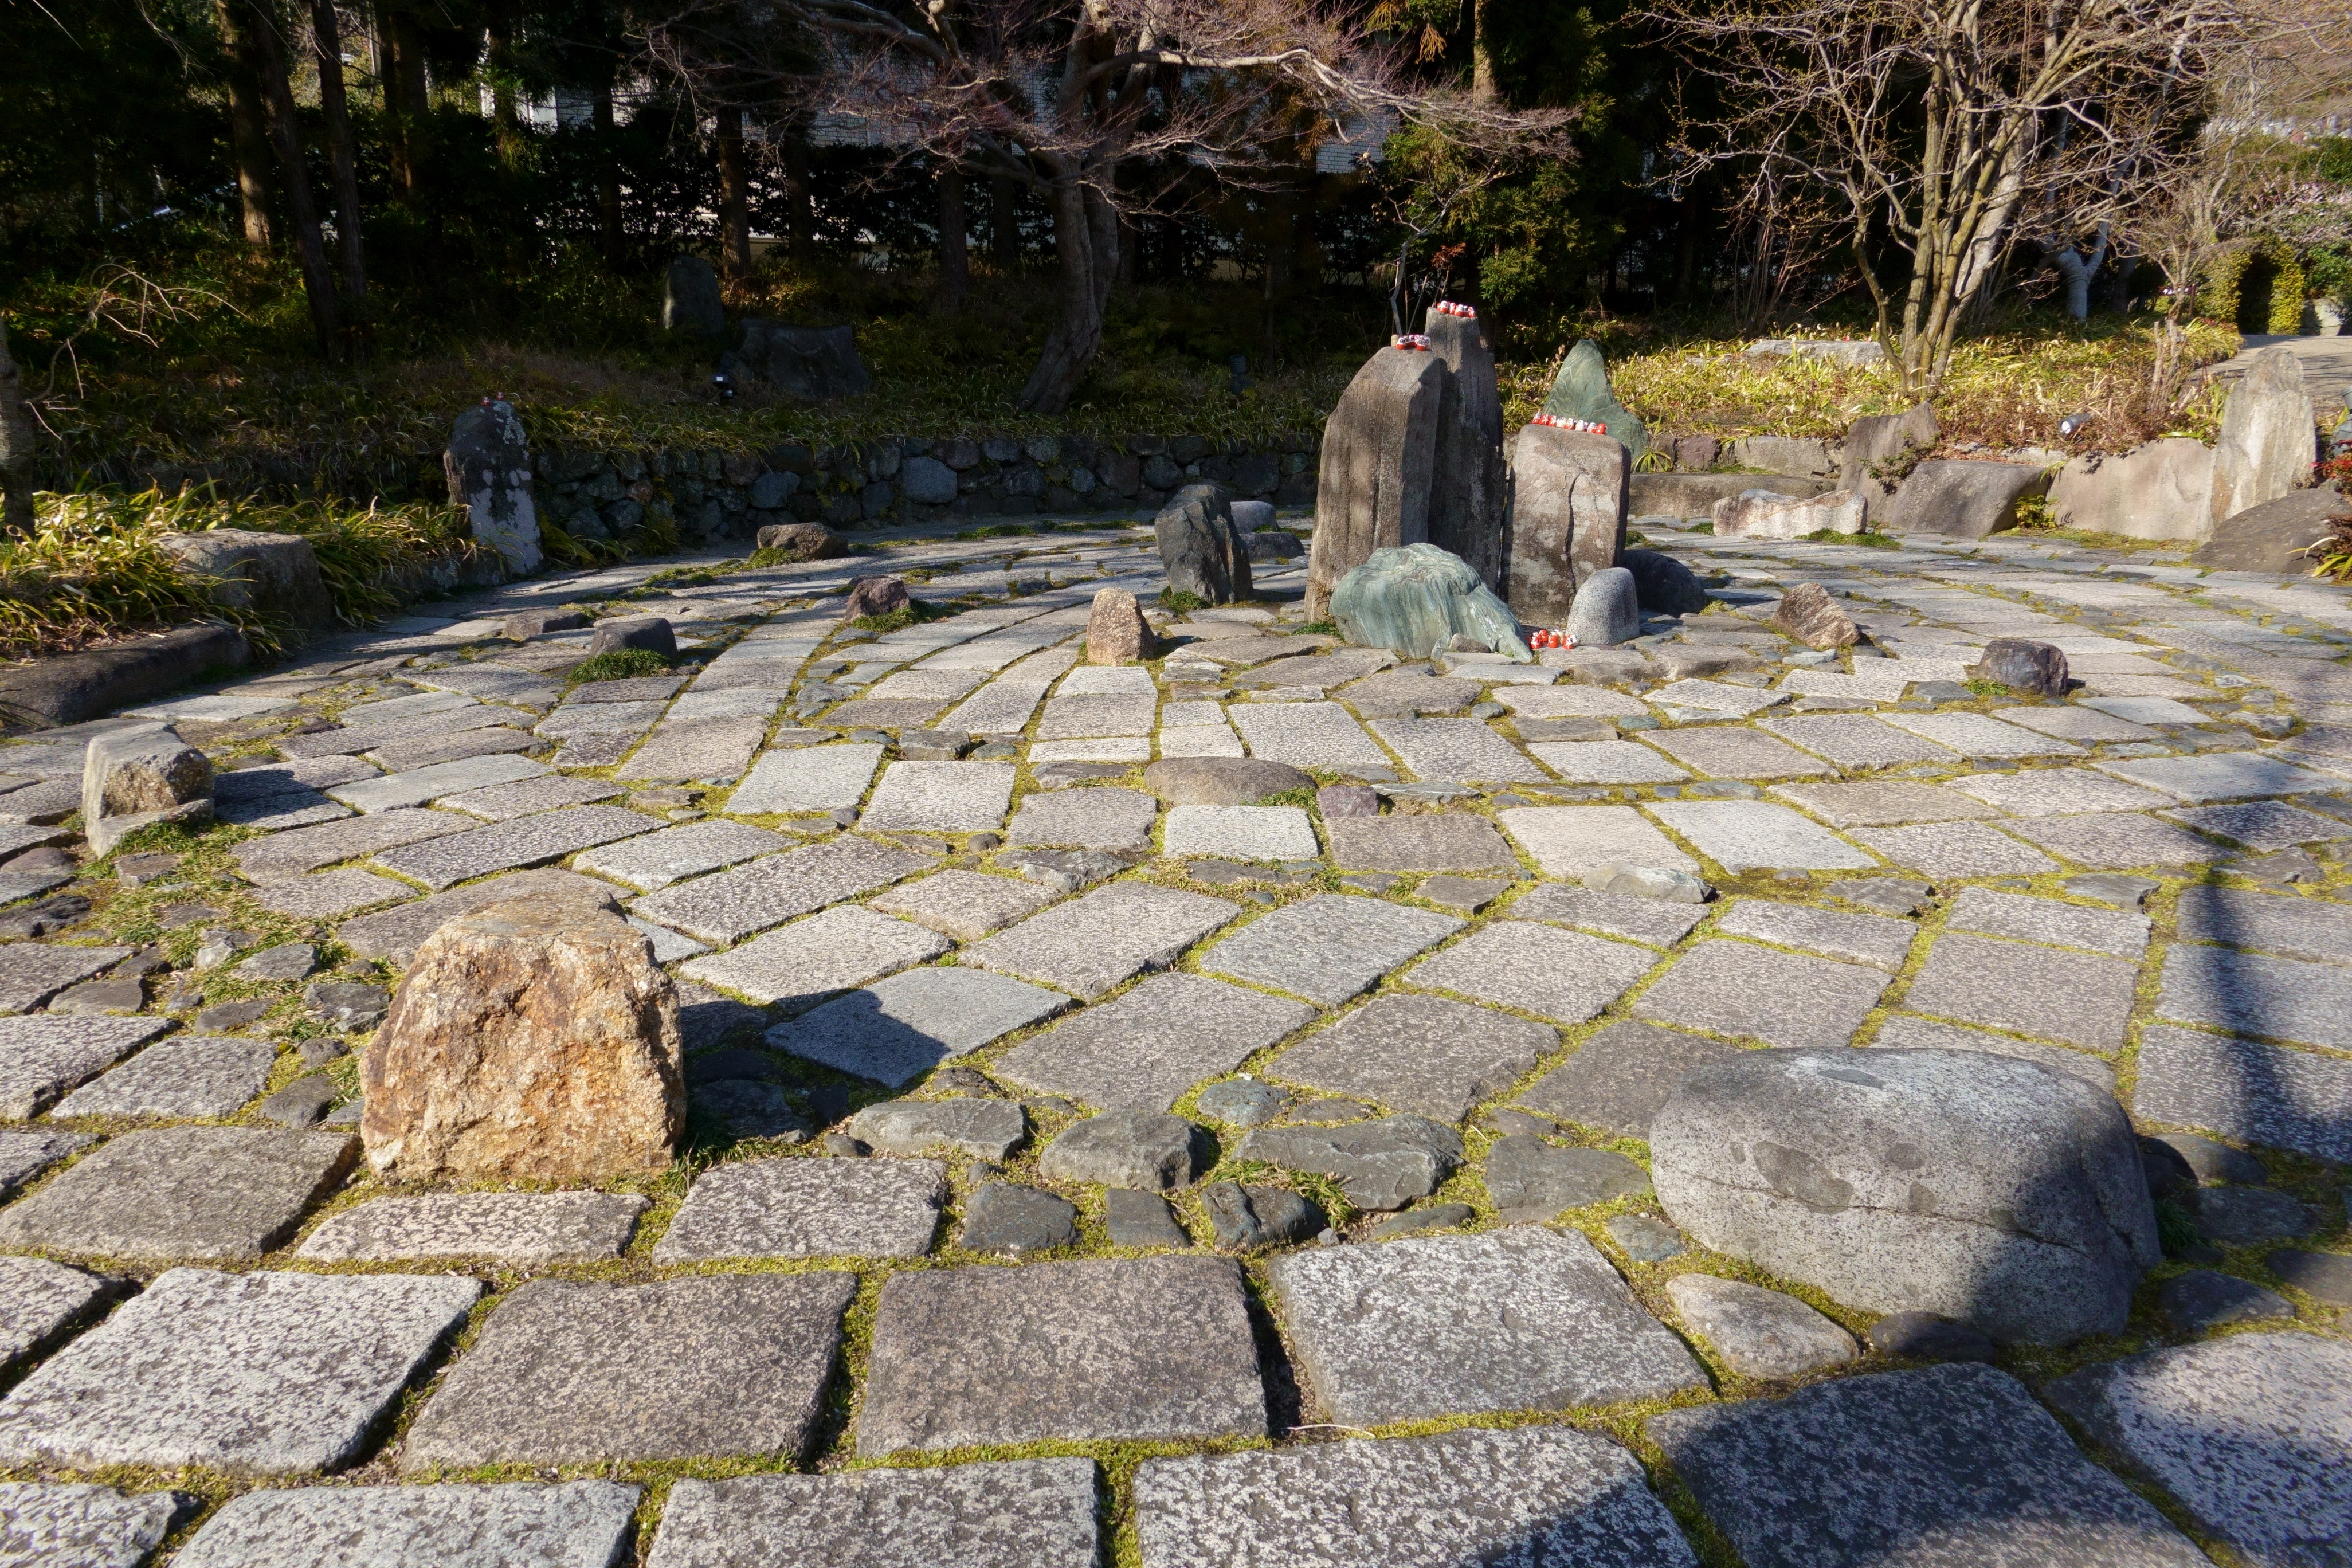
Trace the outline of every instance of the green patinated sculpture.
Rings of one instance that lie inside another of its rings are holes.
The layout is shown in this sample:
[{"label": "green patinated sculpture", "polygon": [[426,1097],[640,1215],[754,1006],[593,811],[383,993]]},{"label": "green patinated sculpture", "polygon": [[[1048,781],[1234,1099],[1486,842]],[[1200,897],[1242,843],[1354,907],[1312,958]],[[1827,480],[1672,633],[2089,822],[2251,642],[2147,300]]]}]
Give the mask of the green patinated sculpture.
[{"label": "green patinated sculpture", "polygon": [[1462,558],[1428,542],[1381,549],[1346,574],[1331,596],[1330,612],[1349,643],[1387,648],[1403,657],[1421,659],[1446,647],[1454,634],[1465,634],[1493,651],[1508,655],[1515,662],[1533,662],[1533,653],[1520,637],[1514,615]]},{"label": "green patinated sculpture", "polygon": [[1629,465],[1637,465],[1650,447],[1643,422],[1617,401],[1611,388],[1601,351],[1592,340],[1580,340],[1565,358],[1540,411],[1556,417],[1582,419],[1605,425],[1606,433],[1627,447]]}]

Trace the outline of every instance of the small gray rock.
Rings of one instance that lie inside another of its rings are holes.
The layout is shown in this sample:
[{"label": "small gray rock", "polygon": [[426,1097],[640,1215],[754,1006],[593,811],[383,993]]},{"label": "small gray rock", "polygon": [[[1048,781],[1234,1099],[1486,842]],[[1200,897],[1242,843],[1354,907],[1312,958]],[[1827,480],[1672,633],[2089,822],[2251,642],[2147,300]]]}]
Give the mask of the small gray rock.
[{"label": "small gray rock", "polygon": [[191,966],[199,972],[219,967],[252,942],[250,933],[235,929],[205,927],[200,930],[198,944]]},{"label": "small gray rock", "polygon": [[1734,1372],[1749,1378],[1789,1379],[1854,1360],[1859,1352],[1853,1338],[1844,1330],[1796,1298],[1738,1281],[1692,1272],[1669,1280],[1665,1290],[1685,1321]]},{"label": "small gray rock", "polygon": [[1072,893],[1129,868],[1129,862],[1109,852],[1098,850],[1017,849],[998,857],[997,865],[1015,870],[1025,879],[1061,894]]},{"label": "small gray rock", "polygon": [[1840,899],[1892,915],[1909,917],[1924,912],[1933,894],[1933,888],[1924,881],[1886,878],[1871,878],[1838,882],[1832,890]]},{"label": "small gray rock", "polygon": [[1244,1187],[1230,1182],[1218,1182],[1203,1189],[1202,1196],[1213,1226],[1214,1244],[1223,1250],[1242,1250],[1307,1241],[1324,1229],[1328,1220],[1319,1206],[1288,1189],[1267,1186]]},{"label": "small gray rock", "polygon": [[1457,1229],[1471,1223],[1475,1217],[1475,1212],[1470,1205],[1457,1203],[1444,1203],[1411,1209],[1377,1223],[1365,1235],[1367,1241],[1383,1241],[1407,1236]]},{"label": "small gray rock", "polygon": [[2287,1194],[2268,1187],[2216,1186],[2199,1190],[2194,1206],[2200,1232],[2221,1246],[2248,1246],[2309,1235],[2315,1224],[2310,1209]]},{"label": "small gray rock", "polygon": [[2097,900],[2121,910],[2135,910],[2143,907],[2148,896],[2159,889],[2160,884],[2147,879],[2120,873],[2093,873],[2069,879],[2064,885],[2069,892]]},{"label": "small gray rock", "polygon": [[890,1154],[919,1155],[943,1149],[979,1158],[1001,1162],[1025,1133],[1025,1118],[1022,1106],[1001,1099],[956,1098],[941,1100],[896,1100],[867,1107],[850,1120],[845,1131],[861,1142]]},{"label": "small gray rock", "polygon": [[1234,1079],[1213,1084],[1200,1093],[1196,1102],[1200,1114],[1223,1124],[1244,1128],[1255,1127],[1276,1118],[1290,1100],[1288,1094],[1263,1082],[1250,1079]]},{"label": "small gray rock", "polygon": [[1042,1189],[1009,1183],[990,1183],[980,1187],[967,1202],[965,1220],[958,1245],[968,1250],[981,1252],[1026,1253],[1074,1245],[1078,1238],[1076,1206]]},{"label": "small gray rock", "polygon": [[2284,1283],[2331,1305],[2352,1306],[2352,1256],[2283,1248],[2268,1255],[2265,1263]]},{"label": "small gray rock", "polygon": [[1669,1225],[1645,1215],[1621,1215],[1607,1220],[1606,1228],[1629,1258],[1642,1262],[1662,1262],[1683,1254],[1689,1249],[1678,1231]]},{"label": "small gray rock", "polygon": [[1641,631],[1637,585],[1632,573],[1622,567],[1609,567],[1595,573],[1576,588],[1566,629],[1580,647],[1611,647],[1633,640]]},{"label": "small gray rock", "polygon": [[1565,1209],[1582,1207],[1620,1197],[1646,1195],[1650,1191],[1650,1178],[1639,1164],[1621,1153],[1585,1148],[1559,1148],[1530,1135],[1512,1135],[1497,1140],[1489,1152],[1482,1174],[1506,1224],[1544,1221]]},{"label": "small gray rock", "polygon": [[1713,891],[1706,882],[1685,872],[1667,868],[1634,866],[1612,861],[1591,868],[1582,879],[1584,887],[1593,892],[1643,898],[1664,902],[1700,904],[1706,902]]},{"label": "small gray rock", "polygon": [[812,1130],[791,1103],[783,1088],[772,1082],[730,1077],[696,1087],[691,1093],[691,1108],[708,1116],[733,1138],[769,1140],[791,1143],[802,1142]]},{"label": "small gray rock", "polygon": [[353,982],[315,982],[305,987],[302,999],[330,1025],[341,1031],[360,1031],[371,1028],[381,1022],[389,1005],[390,994],[384,987]]},{"label": "small gray rock", "polygon": [[301,1077],[268,1096],[255,1108],[255,1113],[262,1119],[298,1131],[316,1125],[332,1105],[339,1093],[337,1084],[324,1074]]},{"label": "small gray rock", "polygon": [[1378,816],[1380,809],[1378,794],[1371,786],[1364,784],[1336,784],[1323,786],[1317,791],[1317,806],[1325,820]]},{"label": "small gray rock", "polygon": [[1165,1200],[1151,1193],[1114,1186],[1105,1192],[1106,1226],[1109,1240],[1117,1246],[1144,1248],[1191,1247],[1192,1241]]},{"label": "small gray rock", "polygon": [[1038,1172],[1050,1180],[1158,1193],[1190,1184],[1206,1160],[1205,1140],[1192,1124],[1179,1117],[1129,1110],[1115,1110],[1073,1124],[1047,1144],[1039,1156]]},{"label": "small gray rock", "polygon": [[2258,1187],[2269,1184],[2268,1171],[2256,1156],[2208,1139],[2187,1133],[2157,1134],[2157,1140],[2171,1148],[2187,1164],[2199,1181]]},{"label": "small gray rock", "polygon": [[2194,1269],[2166,1281],[2158,1291],[2158,1306],[2166,1318],[2179,1331],[2195,1332],[2229,1324],[2294,1317],[2296,1310],[2285,1298],[2244,1279],[2207,1269]]},{"label": "small gray rock", "polygon": [[1260,1127],[1246,1134],[1236,1153],[1241,1160],[1260,1160],[1284,1169],[1318,1173],[1338,1181],[1349,1203],[1369,1210],[1395,1210],[1433,1193],[1464,1161],[1464,1145],[1455,1130],[1421,1116],[1400,1115],[1348,1127]]},{"label": "small gray rock", "polygon": [[260,951],[238,963],[236,973],[248,978],[270,981],[293,981],[306,978],[316,968],[316,949],[308,943],[284,943]]},{"label": "small gray rock", "polygon": [[249,998],[219,1004],[201,1010],[194,1020],[196,1030],[207,1034],[229,1031],[245,1027],[258,1020],[269,1012],[274,1004],[269,998]]}]

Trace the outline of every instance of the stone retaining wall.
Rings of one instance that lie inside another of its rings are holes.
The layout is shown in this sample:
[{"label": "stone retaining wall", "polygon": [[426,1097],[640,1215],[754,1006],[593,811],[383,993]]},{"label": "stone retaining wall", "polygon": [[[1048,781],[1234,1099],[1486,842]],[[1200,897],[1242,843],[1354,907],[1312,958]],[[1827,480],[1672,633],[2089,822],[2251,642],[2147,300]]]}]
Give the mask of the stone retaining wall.
[{"label": "stone retaining wall", "polygon": [[915,437],[819,447],[784,442],[756,455],[712,450],[597,451],[543,446],[535,455],[535,497],[541,518],[577,539],[609,540],[639,527],[647,516],[668,517],[687,544],[751,538],[761,525],[790,521],[819,521],[840,529],[907,521],[1157,508],[1181,484],[1205,479],[1226,484],[1240,498],[1267,500],[1285,507],[1314,504],[1319,437],[1298,433],[1279,437],[1271,450],[1196,436],[1136,436],[1114,442],[1081,437],[931,440]]}]

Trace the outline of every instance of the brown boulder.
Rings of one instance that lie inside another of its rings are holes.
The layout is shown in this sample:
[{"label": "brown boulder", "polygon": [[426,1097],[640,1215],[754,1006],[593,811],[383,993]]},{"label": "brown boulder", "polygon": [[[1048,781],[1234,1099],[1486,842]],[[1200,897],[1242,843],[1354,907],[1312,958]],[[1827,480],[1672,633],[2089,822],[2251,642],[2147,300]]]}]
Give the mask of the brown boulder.
[{"label": "brown boulder", "polygon": [[687,1110],[674,983],[655,964],[647,938],[610,910],[584,898],[495,903],[446,922],[421,945],[362,1060],[365,1103],[362,1130],[370,1163],[377,1172],[404,1180],[507,1178],[572,1183],[661,1169],[672,1160]]},{"label": "brown boulder", "polygon": [[1860,639],[1857,626],[1820,584],[1809,582],[1794,584],[1786,591],[1774,615],[1773,624],[1788,635],[1815,649],[1832,652],[1853,646]]},{"label": "brown boulder", "polygon": [[911,597],[905,581],[898,576],[872,575],[856,578],[852,583],[844,613],[844,619],[852,620],[889,614],[909,606]]},{"label": "brown boulder", "polygon": [[811,561],[838,558],[847,553],[847,542],[835,531],[819,523],[799,522],[763,526],[757,531],[756,547],[761,552],[776,551],[794,561]]},{"label": "brown boulder", "polygon": [[2217,524],[2212,534],[2190,558],[2191,564],[2209,568],[2297,574],[2308,572],[2315,562],[2304,552],[2332,534],[2331,517],[2352,514],[2352,502],[2330,485],[2302,490],[2248,508]]},{"label": "brown boulder", "polygon": [[1174,758],[1153,763],[1144,771],[1144,781],[1167,805],[1246,805],[1289,791],[1315,788],[1313,776],[1287,764],[1265,760],[1240,758]]},{"label": "brown boulder", "polygon": [[1087,634],[1087,663],[1097,665],[1116,665],[1151,658],[1156,648],[1156,638],[1134,594],[1121,589],[1107,588],[1098,591],[1093,601]]}]

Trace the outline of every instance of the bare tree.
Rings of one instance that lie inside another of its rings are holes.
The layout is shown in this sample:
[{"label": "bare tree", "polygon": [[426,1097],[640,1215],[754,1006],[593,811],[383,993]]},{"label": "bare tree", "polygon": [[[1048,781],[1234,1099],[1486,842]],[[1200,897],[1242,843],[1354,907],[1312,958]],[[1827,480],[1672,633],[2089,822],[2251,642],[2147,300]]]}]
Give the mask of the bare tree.
[{"label": "bare tree", "polygon": [[1933,393],[1947,375],[1960,315],[1990,279],[2025,216],[2043,235],[2083,235],[2120,204],[2128,184],[2147,183],[2191,143],[2204,81],[2217,58],[2263,24],[2242,0],[1809,0],[1769,8],[1748,0],[1666,0],[1655,16],[1691,50],[1695,69],[1716,79],[1725,109],[1705,122],[1685,126],[1681,174],[1753,159],[1752,167],[1806,182],[1841,210],[1859,272],[1876,306],[1877,333],[1913,396]]},{"label": "bare tree", "polygon": [[1055,322],[1019,401],[1026,411],[1064,410],[1099,349],[1106,300],[1118,268],[1121,213],[1147,200],[1145,182],[1119,179],[1121,166],[1160,159],[1244,184],[1267,170],[1269,145],[1293,151],[1333,129],[1382,111],[1499,143],[1539,139],[1557,120],[1411,89],[1394,58],[1326,0],[772,0],[758,27],[741,0],[690,0],[647,32],[650,53],[702,94],[731,75],[756,80],[765,96],[809,114],[850,115],[884,129],[908,159],[920,153],[1040,195],[1054,218]]},{"label": "bare tree", "polygon": [[34,528],[31,493],[33,432],[23,405],[20,370],[9,353],[5,318],[0,318],[0,529],[18,537],[30,537]]}]

